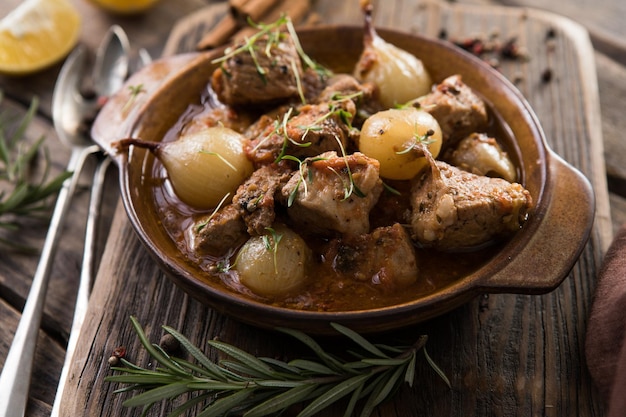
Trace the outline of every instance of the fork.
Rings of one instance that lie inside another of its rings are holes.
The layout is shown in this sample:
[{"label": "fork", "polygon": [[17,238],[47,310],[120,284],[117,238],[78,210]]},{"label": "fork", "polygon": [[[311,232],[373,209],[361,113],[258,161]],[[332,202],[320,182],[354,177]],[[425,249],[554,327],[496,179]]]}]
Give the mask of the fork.
[{"label": "fork", "polygon": [[[84,99],[79,92],[79,84],[82,79],[83,67],[86,58],[84,49],[80,46],[68,58],[59,76],[53,97],[53,117],[56,130],[62,141],[70,144],[72,150],[67,169],[73,175],[65,181],[58,195],[40,258],[20,320],[0,378],[0,417],[24,416],[27,402],[37,337],[43,311],[52,263],[60,237],[60,231],[70,207],[72,198],[84,165],[88,157],[98,152],[100,148],[85,137],[85,131],[81,130],[80,121],[98,106],[93,100]],[[128,73],[128,40],[124,32],[117,26],[113,26],[98,49],[93,74],[93,81],[96,92],[104,96],[109,96],[121,87]],[[69,126],[61,124],[61,117],[75,117]],[[101,165],[97,172],[106,170],[106,165]],[[91,257],[87,261],[91,267]]]}]

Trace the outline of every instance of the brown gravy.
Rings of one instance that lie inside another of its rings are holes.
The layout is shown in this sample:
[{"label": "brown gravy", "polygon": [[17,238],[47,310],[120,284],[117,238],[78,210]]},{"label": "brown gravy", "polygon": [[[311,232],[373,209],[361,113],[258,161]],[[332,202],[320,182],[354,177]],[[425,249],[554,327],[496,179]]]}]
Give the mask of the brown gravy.
[{"label": "brown gravy", "polygon": [[[373,281],[363,282],[335,271],[332,267],[332,261],[323,256],[330,243],[326,239],[306,237],[307,243],[315,255],[311,266],[308,284],[297,293],[274,299],[266,299],[253,293],[238,281],[237,271],[217,272],[215,266],[218,262],[232,263],[238,248],[233,248],[230,257],[217,258],[209,256],[199,257],[189,246],[184,233],[198,218],[207,213],[194,210],[180,201],[173,192],[164,169],[157,159],[154,164],[150,181],[158,218],[183,255],[191,262],[197,265],[202,272],[195,278],[246,296],[252,299],[276,306],[302,310],[321,311],[349,311],[378,308],[405,303],[435,292],[474,272],[491,260],[504,242],[495,243],[489,246],[466,252],[447,253],[415,247],[419,274],[415,283],[406,288],[396,289]],[[380,201],[371,214],[371,228],[398,223],[401,211],[406,209],[408,203],[383,191]],[[519,168],[519,152],[507,127],[491,109],[490,114],[491,123],[487,133],[497,138],[501,145]],[[164,141],[176,140],[184,125],[192,118],[204,112],[213,105],[209,95],[204,96],[202,104],[191,105],[165,136]],[[391,185],[398,190],[408,192],[408,181],[397,181]],[[523,185],[523,173],[519,172],[520,181]]]}]

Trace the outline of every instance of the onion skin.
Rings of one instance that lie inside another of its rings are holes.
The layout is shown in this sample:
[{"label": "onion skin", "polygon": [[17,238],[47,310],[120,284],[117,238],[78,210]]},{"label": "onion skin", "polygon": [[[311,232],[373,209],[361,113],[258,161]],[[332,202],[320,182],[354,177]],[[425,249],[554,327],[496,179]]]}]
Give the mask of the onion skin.
[{"label": "onion skin", "polygon": [[428,133],[433,133],[425,139],[428,149],[435,159],[441,150],[442,138],[441,128],[435,119],[428,112],[411,107],[400,109],[391,109],[376,113],[368,118],[363,125],[359,142],[359,150],[364,154],[379,161],[380,165],[380,177],[397,180],[407,180],[413,178],[423,169],[428,166],[428,162],[416,145],[420,137],[422,138]]},{"label": "onion skin", "polygon": [[[240,282],[256,294],[268,298],[285,295],[298,289],[307,281],[307,266],[312,257],[311,252],[305,242],[298,234],[284,226],[277,226],[272,234],[264,236],[253,236],[243,245],[237,256],[234,268],[238,274]],[[274,244],[277,239],[279,244]]]},{"label": "onion skin", "polygon": [[372,83],[377,86],[378,99],[384,107],[389,108],[408,103],[430,92],[433,84],[432,79],[421,60],[408,52],[387,42],[378,35],[372,22],[372,6],[367,2],[361,6],[364,10],[365,22],[364,49],[354,71],[354,75],[359,81]]},{"label": "onion skin", "polygon": [[232,197],[241,183],[253,173],[253,165],[248,159],[243,149],[243,136],[235,131],[225,127],[217,126],[183,136],[173,142],[169,142],[158,148],[156,154],[165,167],[175,193],[183,202],[194,208],[202,210],[214,208],[228,195]]}]

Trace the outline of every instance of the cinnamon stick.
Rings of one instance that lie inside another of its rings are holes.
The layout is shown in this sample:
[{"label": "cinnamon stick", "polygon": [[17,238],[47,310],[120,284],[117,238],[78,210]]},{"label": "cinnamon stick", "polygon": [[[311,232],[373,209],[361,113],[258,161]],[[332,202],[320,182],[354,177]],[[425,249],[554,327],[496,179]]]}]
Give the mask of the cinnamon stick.
[{"label": "cinnamon stick", "polygon": [[228,12],[214,27],[210,32],[206,33],[198,43],[196,47],[199,50],[206,50],[218,47],[228,42],[228,41],[240,28],[240,27],[235,18]]},{"label": "cinnamon stick", "polygon": [[[277,20],[284,15],[289,16],[294,24],[296,24],[304,19],[310,9],[311,4],[310,0],[229,0],[229,11],[211,31],[204,35],[197,45],[197,50],[207,50],[223,45],[232,40],[241,40],[254,34],[259,30],[250,26],[246,22],[247,17],[257,23],[271,23]],[[245,20],[242,16],[246,16]]]},{"label": "cinnamon stick", "polygon": [[[229,9],[231,14],[242,28],[243,27],[247,26],[249,20],[257,22],[266,15],[269,11],[277,6],[278,4],[283,2],[280,0],[230,0],[230,5]],[[297,3],[301,0],[297,0],[292,3]]]}]

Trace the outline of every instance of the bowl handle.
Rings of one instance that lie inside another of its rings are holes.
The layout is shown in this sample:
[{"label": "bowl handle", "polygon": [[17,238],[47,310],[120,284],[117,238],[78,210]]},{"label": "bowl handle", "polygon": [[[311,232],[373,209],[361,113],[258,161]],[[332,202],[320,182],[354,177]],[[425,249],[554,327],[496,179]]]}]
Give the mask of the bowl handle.
[{"label": "bowl handle", "polygon": [[488,292],[546,293],[558,287],[569,273],[578,259],[589,238],[595,216],[595,195],[588,179],[551,150],[548,160],[550,172],[549,179],[550,183],[546,188],[549,201],[545,211],[533,214],[539,217],[535,233],[529,233],[528,241],[523,249],[507,258],[499,270],[480,284]]}]

